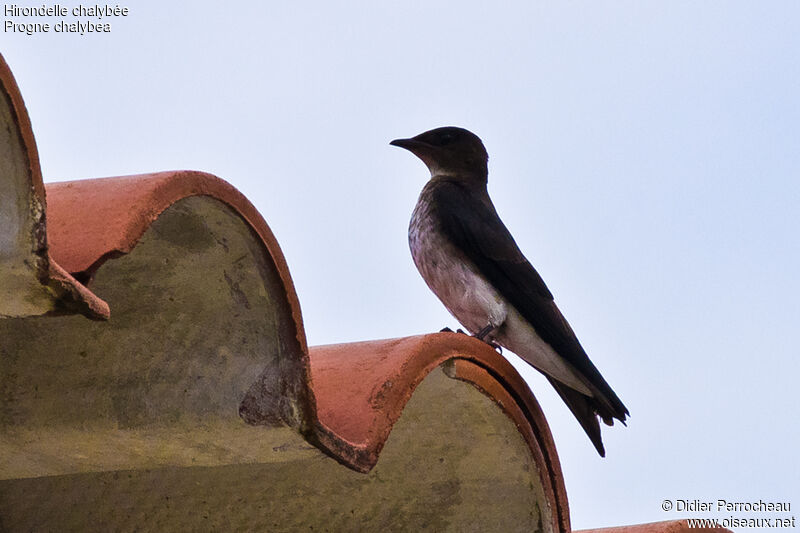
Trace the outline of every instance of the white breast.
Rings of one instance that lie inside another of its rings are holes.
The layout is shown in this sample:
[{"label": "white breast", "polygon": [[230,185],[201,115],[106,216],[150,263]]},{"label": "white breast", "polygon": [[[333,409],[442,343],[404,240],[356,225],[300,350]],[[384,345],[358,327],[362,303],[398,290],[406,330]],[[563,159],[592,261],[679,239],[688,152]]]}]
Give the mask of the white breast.
[{"label": "white breast", "polygon": [[427,204],[418,203],[413,213],[409,229],[409,244],[414,262],[426,283],[442,302],[451,314],[469,331],[474,334],[490,324],[494,327],[498,327],[504,322],[507,312],[507,304],[492,286],[477,272],[477,268],[465,259],[445,237],[441,234],[431,218]]}]

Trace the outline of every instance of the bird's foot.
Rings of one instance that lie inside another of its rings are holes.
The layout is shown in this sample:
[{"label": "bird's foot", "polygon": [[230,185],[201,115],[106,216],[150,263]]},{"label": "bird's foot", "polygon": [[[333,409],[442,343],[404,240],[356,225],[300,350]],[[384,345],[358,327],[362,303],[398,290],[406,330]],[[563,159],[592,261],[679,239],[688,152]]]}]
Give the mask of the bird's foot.
[{"label": "bird's foot", "polygon": [[[502,354],[503,352],[502,346],[491,340],[485,338],[488,332],[492,330],[488,327],[483,330],[477,334],[471,336],[483,342],[491,347],[499,353]],[[454,332],[450,327],[445,327],[440,330],[440,332]],[[468,334],[460,328],[456,330],[456,333],[463,334]]]},{"label": "bird's foot", "polygon": [[474,337],[482,341],[484,341],[486,337],[489,333],[495,329],[496,328],[490,324],[481,329],[476,335],[475,333]]},{"label": "bird's foot", "polygon": [[479,340],[484,342],[490,346],[499,353],[502,354],[502,347],[493,340],[486,338],[489,333],[496,329],[493,325],[489,324],[473,336]]}]

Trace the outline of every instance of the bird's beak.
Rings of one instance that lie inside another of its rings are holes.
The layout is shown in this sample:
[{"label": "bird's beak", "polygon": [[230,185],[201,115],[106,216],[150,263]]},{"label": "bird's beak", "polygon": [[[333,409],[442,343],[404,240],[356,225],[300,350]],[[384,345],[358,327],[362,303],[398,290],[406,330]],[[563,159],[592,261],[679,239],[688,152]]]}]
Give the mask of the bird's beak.
[{"label": "bird's beak", "polygon": [[395,139],[388,144],[411,150],[411,148],[418,142],[413,139]]},{"label": "bird's beak", "polygon": [[414,138],[410,138],[406,139],[396,139],[390,142],[390,145],[397,146],[406,149],[419,156],[420,155],[429,151],[432,147],[427,143]]},{"label": "bird's beak", "polygon": [[435,147],[428,143],[415,138],[409,138],[407,139],[396,139],[390,142],[390,145],[397,146],[408,150],[422,160],[429,169],[431,168],[431,164],[433,164],[434,158]]}]

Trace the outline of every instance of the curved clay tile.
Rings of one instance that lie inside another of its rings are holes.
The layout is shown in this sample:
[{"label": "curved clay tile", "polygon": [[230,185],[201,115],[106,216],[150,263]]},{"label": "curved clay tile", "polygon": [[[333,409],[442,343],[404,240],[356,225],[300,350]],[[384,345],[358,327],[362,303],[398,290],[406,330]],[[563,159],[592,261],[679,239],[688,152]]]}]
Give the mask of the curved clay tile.
[{"label": "curved clay tile", "polygon": [[[265,256],[277,275],[279,282],[268,286],[272,298],[287,303],[289,328],[294,339],[281,341],[281,346],[293,345],[291,360],[280,360],[275,368],[265,370],[261,381],[254,383],[241,402],[238,413],[248,424],[274,423],[276,409],[282,413],[280,418],[305,433],[312,427],[314,404],[308,384],[308,350],[299,303],[284,256],[271,230],[254,206],[237,190],[225,181],[210,174],[196,171],[168,171],[158,173],[47,184],[51,253],[73,275],[88,285],[94,283],[93,278],[109,261],[129,254],[135,250],[145,234],[172,208],[180,204],[202,220],[206,214],[200,206],[188,207],[193,199],[209,199],[225,207],[248,228],[254,237],[260,255]],[[212,237],[213,245],[227,250],[226,236]],[[274,398],[276,389],[281,389],[281,398]],[[189,233],[204,232],[194,227]],[[246,300],[251,296],[243,293],[240,298]]]},{"label": "curved clay tile", "polygon": [[33,316],[47,314],[81,313],[91,318],[107,318],[109,313],[107,305],[53,261],[48,254],[48,242],[45,218],[46,204],[38,153],[29,117],[17,84],[4,58],[0,54],[0,79],[2,86],[0,93],[0,117],[5,134],[0,141],[0,317]]},{"label": "curved clay tile", "polygon": [[375,465],[392,429],[417,387],[433,369],[443,365],[451,377],[471,383],[495,401],[514,422],[530,448],[552,512],[553,531],[569,531],[569,513],[562,472],[550,430],[538,404],[524,381],[508,361],[485,344],[467,335],[452,333],[439,333],[404,338],[312,347],[310,352],[312,382],[317,404],[318,424],[316,430],[317,443],[338,459],[356,470],[367,472]]},{"label": "curved clay tile", "polygon": [[130,252],[153,222],[168,208],[180,200],[196,196],[211,197],[228,206],[250,226],[260,239],[278,271],[297,327],[297,339],[303,349],[307,347],[299,303],[285,259],[275,237],[258,211],[239,191],[223,180],[210,174],[196,171],[167,171],[157,173],[53,183],[47,184],[49,229],[51,254],[66,270],[89,284],[94,273],[107,260]]}]

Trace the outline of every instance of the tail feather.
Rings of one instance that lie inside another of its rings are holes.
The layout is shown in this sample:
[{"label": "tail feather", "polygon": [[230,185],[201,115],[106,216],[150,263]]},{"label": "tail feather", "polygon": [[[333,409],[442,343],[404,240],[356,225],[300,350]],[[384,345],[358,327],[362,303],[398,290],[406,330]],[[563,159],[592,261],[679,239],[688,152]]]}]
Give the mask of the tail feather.
[{"label": "tail feather", "polygon": [[[584,430],[601,457],[605,457],[605,450],[602,441],[601,433],[598,416],[594,400],[562,383],[549,376],[546,376],[549,381],[554,388],[576,418]],[[608,423],[605,419],[604,422]]]}]

